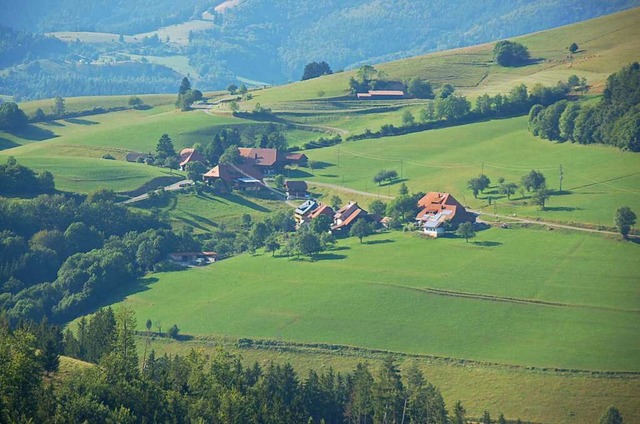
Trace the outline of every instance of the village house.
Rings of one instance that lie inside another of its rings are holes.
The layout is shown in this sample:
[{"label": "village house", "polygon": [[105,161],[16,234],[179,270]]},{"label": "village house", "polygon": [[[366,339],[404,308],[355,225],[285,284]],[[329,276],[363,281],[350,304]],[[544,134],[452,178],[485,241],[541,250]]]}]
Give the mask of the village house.
[{"label": "village house", "polygon": [[428,235],[434,238],[444,234],[446,226],[456,227],[463,222],[475,222],[476,218],[475,214],[467,211],[464,206],[457,201],[451,194],[440,192],[429,192],[418,201],[418,206],[422,208],[415,218],[418,226],[423,230],[424,234]]},{"label": "village house", "polygon": [[307,198],[309,196],[307,183],[303,181],[290,181],[286,180],[284,184],[285,189],[286,193],[287,199],[303,198]]},{"label": "village house", "polygon": [[365,93],[357,93],[357,98],[360,100],[380,100],[397,99],[401,99],[405,97],[405,92],[402,90],[370,90]]},{"label": "village house", "polygon": [[313,199],[309,199],[296,208],[294,212],[294,218],[296,222],[296,226],[298,227],[308,221],[310,214],[318,207],[318,203]]},{"label": "village house", "polygon": [[199,153],[196,149],[190,148],[186,148],[181,151],[179,155],[180,157],[179,162],[180,170],[184,171],[186,169],[186,165],[191,162],[201,162],[202,164],[206,164],[206,160],[203,155]]},{"label": "village house", "polygon": [[365,219],[369,220],[370,218],[367,211],[363,209],[355,202],[351,201],[334,213],[333,219],[334,223],[331,227],[332,232],[348,232],[355,221],[359,219]]},{"label": "village house", "polygon": [[295,165],[304,167],[308,165],[308,157],[303,153],[290,153],[286,155],[286,163],[289,165]]},{"label": "village house", "polygon": [[251,162],[254,167],[262,172],[263,175],[270,175],[282,169],[286,163],[286,156],[275,149],[269,148],[248,148],[240,147],[238,149],[241,157],[247,162]]},{"label": "village house", "polygon": [[237,165],[231,164],[219,164],[203,175],[203,180],[209,184],[213,184],[218,180],[224,182],[227,188],[248,191],[259,191],[264,185],[261,173],[251,164],[241,164]]}]

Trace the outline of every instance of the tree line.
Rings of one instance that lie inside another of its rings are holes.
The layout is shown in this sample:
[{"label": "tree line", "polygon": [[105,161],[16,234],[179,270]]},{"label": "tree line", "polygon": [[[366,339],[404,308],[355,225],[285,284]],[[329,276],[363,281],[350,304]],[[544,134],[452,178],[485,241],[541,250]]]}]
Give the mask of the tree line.
[{"label": "tree line", "polygon": [[349,136],[347,140],[356,140],[399,135],[456,125],[480,121],[487,118],[510,117],[526,114],[532,106],[537,104],[550,105],[559,100],[564,99],[571,90],[582,89],[586,88],[586,81],[581,81],[572,75],[567,82],[560,81],[553,87],[546,87],[539,83],[534,85],[530,90],[524,83],[514,87],[507,95],[499,94],[492,96],[485,94],[478,97],[473,107],[466,97],[455,93],[455,87],[449,84],[445,84],[436,92],[434,101],[428,100],[416,118],[408,109],[402,115],[403,124],[399,127],[389,124],[382,125],[379,131],[366,130],[362,133]]},{"label": "tree line", "polygon": [[636,152],[640,152],[640,64],[636,61],[608,77],[602,99],[594,106],[561,100],[550,105],[536,104],[529,111],[529,131],[534,135],[545,139],[563,142],[568,141],[584,144],[601,143],[615,146],[621,149]]},{"label": "tree line", "polygon": [[[0,358],[4,366],[0,367],[0,422],[67,422],[116,423],[163,422],[186,423],[208,422],[217,423],[373,423],[407,423],[464,424],[470,422],[465,408],[459,400],[449,409],[439,389],[427,380],[415,361],[402,368],[393,357],[387,356],[376,368],[360,361],[351,372],[335,372],[332,368],[322,371],[310,369],[303,377],[288,363],[244,364],[241,357],[220,348],[209,354],[193,349],[186,355],[157,355],[154,350],[143,353],[141,366],[136,341],[136,320],[134,312],[126,306],[115,310],[106,308],[79,322],[75,334],[70,329],[62,336],[59,328],[44,321],[39,324],[24,322],[12,327],[4,316],[0,314]],[[54,383],[44,377],[58,370],[62,353],[96,365],[74,367]],[[605,409],[599,424],[623,424],[623,418],[619,410],[613,406]],[[482,416],[472,420],[484,424],[506,424],[507,420],[501,412],[495,420],[486,409]],[[151,336],[147,320],[147,332],[140,334],[146,342]],[[510,422],[523,423],[518,419]]]}]

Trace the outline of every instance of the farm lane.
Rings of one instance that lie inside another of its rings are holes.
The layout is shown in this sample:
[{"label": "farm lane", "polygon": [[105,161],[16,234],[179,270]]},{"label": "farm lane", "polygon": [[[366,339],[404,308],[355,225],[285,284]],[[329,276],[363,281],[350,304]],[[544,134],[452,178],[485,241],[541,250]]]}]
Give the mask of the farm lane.
[{"label": "farm lane", "polygon": [[373,193],[352,189],[335,184],[317,182],[315,181],[310,181],[307,183],[316,185],[320,187],[335,189],[346,192],[360,195],[368,197],[381,198],[389,200],[393,200],[394,196],[380,195]]},{"label": "farm lane", "polygon": [[[175,191],[187,188],[193,185],[193,180],[186,179],[177,182],[173,184],[163,187],[163,190],[168,191]],[[119,203],[123,204],[128,204],[138,202],[149,198],[148,192],[144,194],[123,201]]]}]

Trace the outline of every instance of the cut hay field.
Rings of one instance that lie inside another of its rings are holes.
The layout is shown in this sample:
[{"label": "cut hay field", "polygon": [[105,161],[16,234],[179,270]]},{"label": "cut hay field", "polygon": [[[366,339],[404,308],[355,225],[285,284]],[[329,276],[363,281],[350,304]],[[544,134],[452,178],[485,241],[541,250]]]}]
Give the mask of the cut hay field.
[{"label": "cut hay field", "polygon": [[238,193],[231,193],[220,196],[207,193],[198,194],[190,193],[178,193],[174,196],[167,197],[159,205],[157,200],[150,204],[148,201],[133,204],[133,207],[145,209],[153,207],[166,212],[174,229],[187,226],[192,228],[196,233],[213,231],[223,225],[229,228],[236,228],[239,224],[239,219],[243,214],[247,213],[257,220],[264,218],[267,214],[279,210],[291,211],[289,207],[281,201],[251,197]]},{"label": "cut hay field", "polygon": [[[480,418],[484,410],[489,410],[494,417],[500,411],[509,420],[521,419],[541,423],[596,423],[604,410],[611,405],[616,405],[627,422],[640,422],[640,378],[612,378],[583,375],[572,375],[542,372],[535,372],[495,367],[446,363],[442,361],[415,358],[397,357],[401,370],[414,363],[419,366],[428,380],[440,389],[450,410],[455,401],[461,400],[467,411],[467,417]],[[149,347],[159,355],[187,355],[192,348],[212,356],[220,345],[231,352],[240,355],[247,366],[256,362],[263,366],[268,366],[270,362],[292,364],[300,376],[306,377],[308,370],[327,370],[331,367],[338,372],[344,373],[352,371],[359,362],[368,362],[375,370],[381,362],[380,357],[344,356],[327,353],[237,348],[237,340],[220,338],[205,340],[196,339],[188,342],[178,342],[165,339],[154,339]],[[144,352],[145,337],[139,337],[137,341],[140,355]]]},{"label": "cut hay field", "polygon": [[[474,97],[482,93],[506,93],[514,86],[523,82],[530,86],[536,83],[554,84],[559,80],[566,80],[571,73],[586,77],[591,84],[601,86],[608,75],[618,70],[624,65],[640,59],[640,7],[622,12],[562,27],[514,38],[528,47],[533,60],[531,65],[512,68],[501,67],[492,62],[492,43],[434,53],[422,56],[376,65],[376,68],[386,72],[392,80],[403,80],[416,76],[429,80],[436,88],[444,83],[451,83],[463,94]],[[255,92],[253,101],[249,105],[259,102],[264,106],[285,101],[296,101],[345,96],[349,78],[355,77],[356,71],[347,71],[319,78]],[[579,45],[580,51],[573,55],[569,55],[568,48],[574,41]]]},{"label": "cut hay field", "polygon": [[[374,193],[396,195],[399,184],[377,187],[371,180],[380,169],[396,169],[411,191],[446,191],[454,193],[460,201],[475,208],[503,214],[516,214],[554,220],[582,222],[596,225],[613,226],[613,213],[620,205],[627,205],[636,210],[640,210],[640,157],[637,153],[625,152],[606,146],[594,145],[558,144],[534,137],[527,131],[527,117],[522,117],[477,123],[401,136],[351,142],[328,148],[305,152],[310,159],[323,163],[323,168],[314,171],[314,176],[306,179],[341,185]],[[551,197],[546,211],[539,211],[535,205],[523,205],[520,194],[513,195],[511,201],[498,195],[495,186],[499,177],[504,177],[506,181],[519,183],[521,177],[532,169],[540,170],[546,177],[549,189],[559,189],[559,168],[561,164],[564,172],[563,189],[567,194]],[[475,199],[466,186],[469,179],[481,173],[482,169],[495,185]],[[498,199],[492,206],[488,206],[488,195]]]},{"label": "cut hay field", "polygon": [[234,257],[206,268],[152,275],[128,292],[114,295],[135,309],[141,329],[148,318],[178,325],[184,333],[199,335],[213,334],[312,343],[330,343],[418,354],[423,354],[527,366],[616,371],[640,371],[640,337],[637,332],[639,290],[637,283],[640,272],[637,263],[640,245],[588,235],[537,230],[492,229],[479,234],[477,243],[467,243],[459,239],[426,240],[401,233],[383,234],[371,237],[365,245],[353,239],[341,241],[337,249],[320,255],[317,261],[293,260],[266,255]]}]

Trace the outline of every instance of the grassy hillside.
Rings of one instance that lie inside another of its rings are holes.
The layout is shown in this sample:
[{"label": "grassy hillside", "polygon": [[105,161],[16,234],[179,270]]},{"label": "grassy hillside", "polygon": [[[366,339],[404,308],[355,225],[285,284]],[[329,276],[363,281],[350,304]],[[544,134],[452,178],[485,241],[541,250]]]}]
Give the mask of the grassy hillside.
[{"label": "grassy hillside", "polygon": [[[530,86],[537,82],[553,84],[573,74],[586,77],[590,84],[600,85],[608,75],[616,71],[626,64],[640,59],[640,28],[637,24],[640,19],[640,7],[631,10],[525,36],[513,38],[527,46],[534,61],[531,65],[513,68],[504,68],[492,62],[493,43],[435,53],[408,59],[376,65],[377,69],[385,71],[391,79],[404,80],[417,75],[437,86],[450,82],[461,92],[474,97],[479,93],[506,93],[514,86],[523,82]],[[253,99],[263,105],[288,101],[340,96],[344,95],[350,77],[355,76],[354,70],[261,91]],[[569,55],[568,46],[575,41],[581,49],[574,55]]]},{"label": "grassy hillside", "polygon": [[[325,163],[323,169],[316,170],[310,179],[382,194],[396,195],[398,185],[378,187],[372,182],[373,176],[381,169],[396,169],[412,191],[450,191],[466,205],[504,214],[521,214],[555,220],[586,222],[598,225],[613,225],[613,212],[621,205],[628,205],[637,211],[640,207],[640,156],[605,146],[587,146],[571,144],[559,144],[533,137],[526,129],[526,117],[498,120],[388,138],[352,142],[330,148],[306,152],[310,159]],[[545,211],[539,211],[527,198],[528,205],[523,205],[520,194],[513,195],[511,202],[496,193],[497,178],[503,177],[508,181],[519,183],[521,176],[533,169],[540,170],[546,176],[549,189],[559,189],[559,165],[564,171],[563,190],[569,193],[559,196],[552,196]],[[476,200],[466,186],[469,179],[483,171],[493,182],[494,186]],[[499,198],[496,205],[488,206],[487,195]]]},{"label": "grassy hillside", "polygon": [[[544,367],[639,371],[640,341],[635,330],[640,296],[637,285],[636,257],[640,251],[638,245],[574,233],[564,234],[544,231],[493,229],[480,233],[476,244],[457,239],[425,240],[398,233],[381,234],[362,244],[353,239],[345,240],[337,250],[320,255],[316,262],[246,255],[223,261],[207,268],[151,276],[130,292],[117,294],[113,299],[126,297],[125,303],[135,308],[140,326],[149,318],[177,324],[185,333],[202,335],[211,334],[352,345],[378,349]],[[180,302],[168,301],[175,298],[178,286]]]}]

